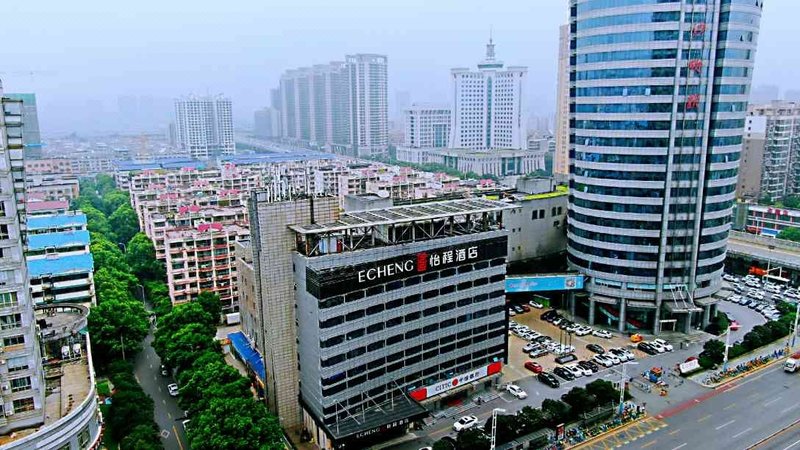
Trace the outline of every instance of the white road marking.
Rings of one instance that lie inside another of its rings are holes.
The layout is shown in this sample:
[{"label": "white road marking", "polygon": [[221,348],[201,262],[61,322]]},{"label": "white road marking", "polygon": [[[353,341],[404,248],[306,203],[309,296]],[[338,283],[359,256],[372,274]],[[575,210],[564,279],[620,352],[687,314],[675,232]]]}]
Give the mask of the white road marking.
[{"label": "white road marking", "polygon": [[166,403],[165,399],[162,399],[162,402],[165,406],[166,404]]},{"label": "white road marking", "polygon": [[795,404],[781,411],[781,413],[785,413],[790,411],[796,408],[797,408],[798,405]]},{"label": "white road marking", "polygon": [[776,398],[774,399],[764,403],[763,406],[765,407],[769,406],[769,405],[781,400],[781,398]]},{"label": "white road marking", "polygon": [[171,413],[170,412],[166,413],[168,414],[168,418],[171,419],[172,419]]},{"label": "white road marking", "polygon": [[686,446],[687,444],[688,446],[688,443],[684,443],[672,449],[673,450],[678,450]]},{"label": "white road marking", "polygon": [[739,437],[752,430],[752,428],[748,428],[736,434],[731,437],[734,438],[734,439]]},{"label": "white road marking", "polygon": [[715,428],[717,430],[719,430],[735,422],[735,420],[731,420],[731,421],[725,423]]},{"label": "white road marking", "polygon": [[789,450],[789,449],[794,447],[799,444],[800,444],[800,440],[797,441],[784,448],[783,450]]}]

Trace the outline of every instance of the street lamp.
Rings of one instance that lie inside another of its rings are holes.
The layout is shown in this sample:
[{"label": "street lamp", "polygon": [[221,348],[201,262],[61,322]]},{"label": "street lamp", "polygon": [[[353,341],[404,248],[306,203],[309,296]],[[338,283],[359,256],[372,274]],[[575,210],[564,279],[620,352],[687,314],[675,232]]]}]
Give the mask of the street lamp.
[{"label": "street lamp", "polygon": [[792,349],[795,345],[795,341],[798,333],[798,324],[800,317],[800,300],[798,300],[796,314],[794,324],[792,331],[792,336],[791,345]]},{"label": "street lamp", "polygon": [[728,355],[730,344],[731,326],[729,325],[727,329],[726,336],[724,352],[723,363],[723,372],[726,372],[728,367]]},{"label": "street lamp", "polygon": [[619,410],[619,414],[622,414],[623,411],[625,387],[627,378],[626,373],[626,365],[638,365],[638,362],[629,361],[622,364],[622,379],[620,385],[620,393]]},{"label": "street lamp", "polygon": [[496,422],[498,413],[505,413],[507,410],[500,408],[494,408],[492,411],[492,427],[491,431],[490,450],[495,450],[496,442]]}]

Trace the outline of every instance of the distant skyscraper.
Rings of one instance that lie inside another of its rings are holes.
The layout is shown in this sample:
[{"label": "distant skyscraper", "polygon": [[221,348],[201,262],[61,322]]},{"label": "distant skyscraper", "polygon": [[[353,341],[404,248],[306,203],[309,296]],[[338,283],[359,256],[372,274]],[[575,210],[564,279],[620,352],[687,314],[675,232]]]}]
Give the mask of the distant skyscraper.
[{"label": "distant skyscraper", "polygon": [[[617,2],[602,0],[570,0],[571,20],[571,113],[570,148],[571,160],[568,247],[569,265],[589,276],[587,304],[578,306],[587,310],[590,324],[598,315],[617,324],[621,332],[632,326],[660,332],[664,325],[686,332],[694,326],[707,326],[719,300],[714,296],[721,288],[750,84],[763,1],[696,1],[692,0]],[[636,3],[635,9],[618,6]]]},{"label": "distant skyscraper", "polygon": [[478,64],[478,71],[472,71],[467,68],[455,68],[451,70],[453,81],[454,105],[452,113],[451,147],[477,150],[500,149],[527,149],[527,130],[525,114],[525,86],[527,67],[511,66],[503,70],[504,64],[495,58],[495,47],[491,38],[486,47],[486,59]]},{"label": "distant skyscraper", "polygon": [[404,111],[404,124],[405,128],[404,137],[404,146],[410,148],[446,148],[449,144],[451,121],[451,110],[446,107],[426,106],[416,104]]},{"label": "distant skyscraper", "polygon": [[273,107],[279,105],[280,136],[314,148],[318,148],[337,153],[362,156],[384,153],[388,147],[388,121],[386,56],[358,54],[347,56],[347,62],[334,62],[286,71],[281,77],[279,89],[271,94]]},{"label": "distant skyscraper", "polygon": [[405,111],[411,106],[411,94],[407,91],[404,90],[400,91],[395,91],[395,97],[392,120],[403,120]]},{"label": "distant skyscraper", "polygon": [[346,56],[346,62],[350,75],[349,85],[350,89],[351,138],[354,156],[372,156],[385,153],[388,149],[388,90],[387,57],[383,55],[369,54],[356,54]]},{"label": "distant skyscraper", "polygon": [[231,100],[223,96],[205,97],[190,96],[175,100],[175,118],[178,147],[194,158],[205,159],[219,155],[230,155],[235,154],[235,147]]},{"label": "distant skyscraper", "polygon": [[17,94],[9,93],[4,96],[13,100],[22,101],[23,127],[23,140],[25,149],[24,151],[26,159],[39,159],[42,155],[42,143],[39,125],[36,98],[35,94],[31,93],[21,93]]},{"label": "distant skyscraper", "polygon": [[280,136],[280,122],[279,120],[280,112],[273,108],[264,108],[254,112],[254,133],[257,137],[264,138],[275,138]]},{"label": "distant skyscraper", "polygon": [[569,175],[569,105],[570,97],[569,93],[570,87],[569,73],[570,65],[570,41],[569,24],[559,27],[558,80],[557,78],[556,109],[555,150],[554,158],[553,173],[561,175]]},{"label": "distant skyscraper", "polygon": [[[3,162],[0,166],[0,183],[9,188],[3,192],[3,222],[0,226],[0,243],[2,247],[4,269],[0,278],[0,306],[2,310],[0,317],[0,344],[3,350],[4,367],[0,374],[0,383],[3,387],[0,397],[3,416],[0,426],[0,435],[4,435],[13,430],[43,424],[45,417],[45,383],[33,305],[23,250],[25,223],[23,141],[25,106],[21,100],[4,97],[0,83],[0,158]],[[20,191],[14,186],[23,186]]]}]

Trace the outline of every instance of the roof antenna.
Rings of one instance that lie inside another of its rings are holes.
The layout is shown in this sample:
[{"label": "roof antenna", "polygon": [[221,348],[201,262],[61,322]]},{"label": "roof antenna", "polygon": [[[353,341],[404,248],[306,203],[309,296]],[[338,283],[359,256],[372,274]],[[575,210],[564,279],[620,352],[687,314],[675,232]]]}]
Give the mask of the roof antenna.
[{"label": "roof antenna", "polygon": [[495,51],[493,41],[493,31],[492,26],[490,26],[490,30],[489,41],[486,48],[486,59],[489,60],[494,60],[495,58]]}]

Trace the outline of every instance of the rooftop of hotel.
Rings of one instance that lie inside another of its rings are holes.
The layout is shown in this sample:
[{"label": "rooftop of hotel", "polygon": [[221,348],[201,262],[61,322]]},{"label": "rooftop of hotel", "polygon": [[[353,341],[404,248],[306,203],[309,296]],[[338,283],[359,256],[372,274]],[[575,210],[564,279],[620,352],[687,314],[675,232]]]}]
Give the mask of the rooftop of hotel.
[{"label": "rooftop of hotel", "polygon": [[295,225],[289,227],[297,233],[303,235],[321,234],[358,228],[419,222],[458,216],[474,215],[501,211],[514,207],[504,202],[477,198],[472,199],[463,199],[419,204],[345,213],[341,215],[339,220],[331,223],[323,224]]},{"label": "rooftop of hotel", "polygon": [[45,215],[29,217],[27,219],[27,227],[29,231],[53,229],[80,226],[84,226],[88,223],[86,217],[81,211],[72,211],[67,213],[61,214]]},{"label": "rooftop of hotel", "polygon": [[39,234],[33,234],[28,236],[28,250],[43,250],[47,248],[59,248],[77,246],[84,246],[90,244],[90,236],[88,230],[78,230],[74,231],[68,231]]},{"label": "rooftop of hotel", "polygon": [[27,264],[28,272],[28,276],[32,278],[36,278],[44,276],[67,275],[65,274],[92,272],[94,267],[92,254],[66,255],[53,254],[40,259],[28,259]]}]

